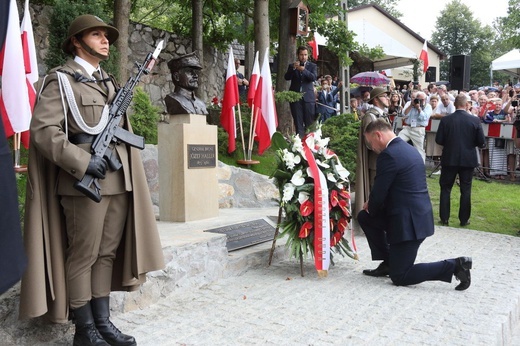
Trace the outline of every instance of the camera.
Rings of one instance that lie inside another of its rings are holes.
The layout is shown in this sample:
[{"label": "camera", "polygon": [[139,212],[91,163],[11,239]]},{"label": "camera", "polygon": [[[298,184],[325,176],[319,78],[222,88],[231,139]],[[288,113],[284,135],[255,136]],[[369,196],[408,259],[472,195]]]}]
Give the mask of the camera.
[{"label": "camera", "polygon": [[417,98],[413,100],[414,104],[420,104],[421,100]]},{"label": "camera", "polygon": [[300,66],[304,66],[305,64],[305,62],[301,61],[300,62]]},{"label": "camera", "polygon": [[518,100],[514,100],[512,101],[511,102],[511,106],[513,107],[517,107],[518,105]]}]

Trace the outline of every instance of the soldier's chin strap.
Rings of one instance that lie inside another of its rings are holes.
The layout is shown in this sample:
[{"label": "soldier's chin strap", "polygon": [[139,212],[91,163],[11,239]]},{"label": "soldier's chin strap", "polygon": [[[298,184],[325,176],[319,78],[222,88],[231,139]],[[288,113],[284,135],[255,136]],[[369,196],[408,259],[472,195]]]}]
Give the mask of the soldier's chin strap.
[{"label": "soldier's chin strap", "polygon": [[83,40],[80,38],[78,41],[83,49],[88,53],[102,60],[106,60],[109,58],[109,54],[105,55],[103,55],[97,52],[92,48],[85,44]]}]

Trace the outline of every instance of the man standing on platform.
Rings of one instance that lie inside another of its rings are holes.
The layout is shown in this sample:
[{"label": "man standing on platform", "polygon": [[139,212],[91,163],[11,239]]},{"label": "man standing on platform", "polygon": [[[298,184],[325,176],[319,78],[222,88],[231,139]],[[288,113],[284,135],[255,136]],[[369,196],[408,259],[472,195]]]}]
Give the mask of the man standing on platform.
[{"label": "man standing on platform", "polygon": [[441,160],[442,170],[439,182],[441,190],[440,195],[440,217],[442,225],[448,225],[450,214],[450,206],[451,190],[458,174],[460,183],[460,199],[459,218],[461,226],[469,225],[469,220],[471,213],[471,188],[474,168],[478,166],[477,150],[476,147],[484,148],[486,144],[486,140],[479,119],[466,111],[467,98],[465,94],[458,94],[455,100],[456,111],[452,114],[446,116],[441,119],[436,136],[436,143],[443,146]]},{"label": "man standing on platform", "polygon": [[295,127],[296,133],[302,138],[304,137],[307,129],[315,120],[316,97],[314,91],[314,82],[317,77],[317,66],[308,60],[308,49],[301,45],[297,50],[298,60],[289,65],[284,77],[287,81],[291,80],[289,90],[294,92],[303,93],[303,97],[298,101],[289,103]]}]

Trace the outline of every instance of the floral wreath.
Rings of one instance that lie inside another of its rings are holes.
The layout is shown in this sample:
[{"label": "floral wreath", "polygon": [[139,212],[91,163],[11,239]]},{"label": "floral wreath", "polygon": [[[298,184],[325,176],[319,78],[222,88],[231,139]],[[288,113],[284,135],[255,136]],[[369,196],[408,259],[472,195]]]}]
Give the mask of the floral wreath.
[{"label": "floral wreath", "polygon": [[[329,263],[333,265],[333,253],[349,256],[354,259],[358,259],[355,243],[351,226],[351,208],[349,174],[348,170],[343,167],[337,155],[327,147],[330,138],[322,138],[321,126],[314,131],[307,134],[302,141],[298,135],[293,136],[288,143],[281,133],[277,132],[273,135],[272,142],[277,149],[277,168],[272,176],[280,192],[280,206],[283,210],[284,217],[279,226],[281,230],[279,238],[287,236],[286,246],[290,249],[290,257],[301,258],[307,258],[309,253],[314,257],[319,276],[327,276]],[[344,235],[349,229],[351,233],[352,248]]]}]

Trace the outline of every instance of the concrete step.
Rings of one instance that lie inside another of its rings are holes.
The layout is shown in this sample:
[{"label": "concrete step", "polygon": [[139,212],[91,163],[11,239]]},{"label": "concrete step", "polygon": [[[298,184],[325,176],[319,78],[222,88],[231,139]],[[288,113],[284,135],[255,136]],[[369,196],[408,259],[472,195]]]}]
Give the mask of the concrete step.
[{"label": "concrete step", "polygon": [[[214,282],[222,278],[241,274],[251,267],[267,265],[272,242],[267,242],[230,252],[226,249],[226,235],[203,231],[206,230],[258,219],[263,219],[275,227],[272,216],[277,216],[279,208],[254,208],[252,209],[221,209],[217,218],[182,223],[158,222],[166,265],[164,270],[149,273],[147,282],[136,292],[115,292],[111,294],[111,309],[114,316],[123,313],[145,308],[176,292],[187,290],[194,290]],[[2,324],[0,331],[0,345],[62,345],[70,344],[74,330],[72,324],[50,325],[42,318],[25,321],[18,321],[19,284],[0,297],[0,320]],[[273,259],[278,260],[286,256],[284,242],[278,240]]]}]

